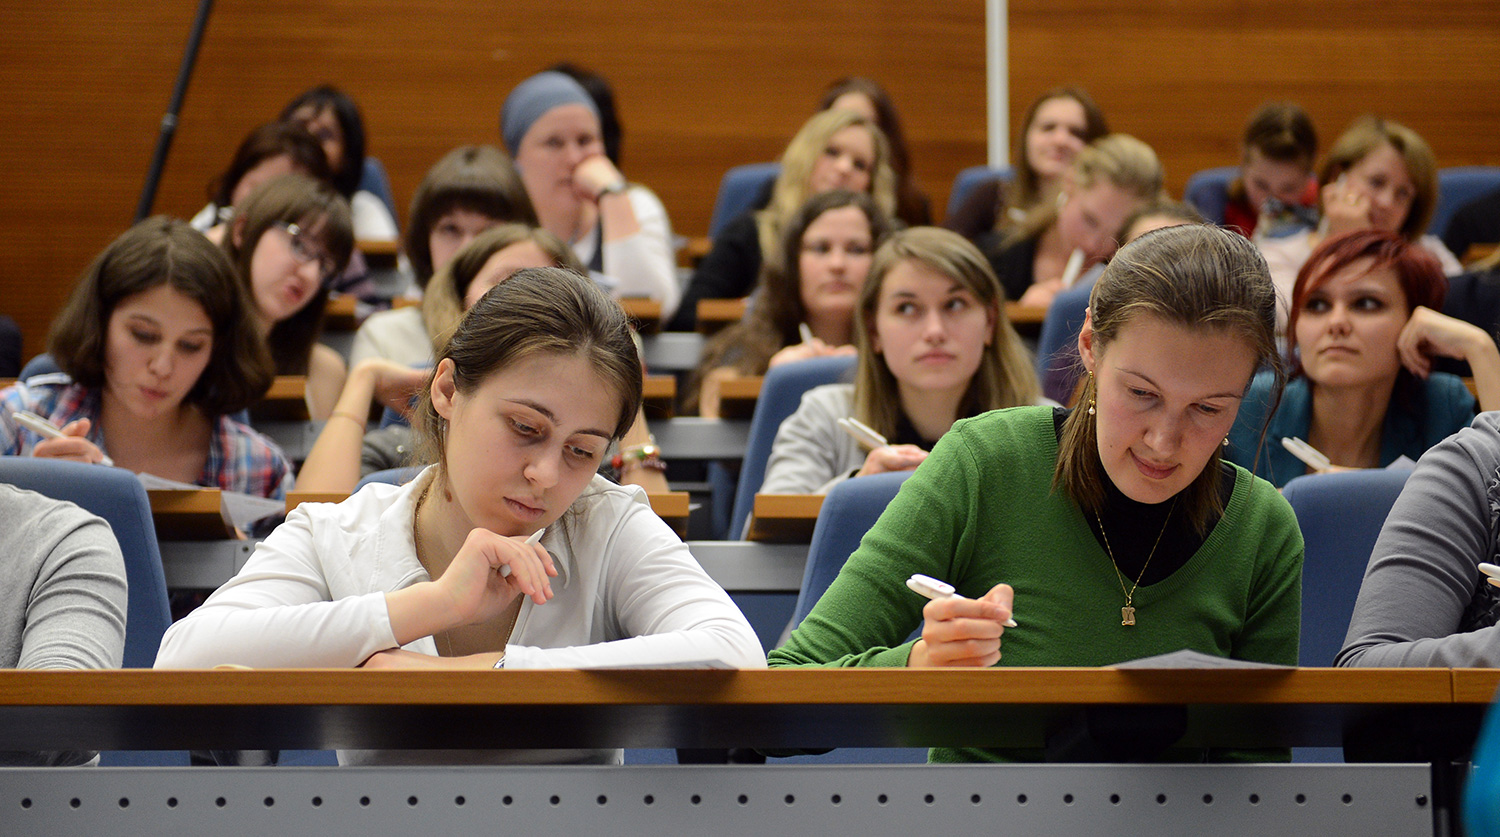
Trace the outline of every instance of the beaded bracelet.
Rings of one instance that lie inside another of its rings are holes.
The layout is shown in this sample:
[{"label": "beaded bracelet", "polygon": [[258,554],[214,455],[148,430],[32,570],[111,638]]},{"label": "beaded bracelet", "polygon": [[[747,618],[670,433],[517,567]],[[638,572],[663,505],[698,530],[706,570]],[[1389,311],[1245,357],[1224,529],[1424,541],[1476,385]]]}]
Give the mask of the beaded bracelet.
[{"label": "beaded bracelet", "polygon": [[666,470],[666,463],[661,457],[661,448],[654,444],[644,444],[628,447],[611,458],[611,465],[617,472],[622,473],[632,467],[643,467],[663,472]]}]

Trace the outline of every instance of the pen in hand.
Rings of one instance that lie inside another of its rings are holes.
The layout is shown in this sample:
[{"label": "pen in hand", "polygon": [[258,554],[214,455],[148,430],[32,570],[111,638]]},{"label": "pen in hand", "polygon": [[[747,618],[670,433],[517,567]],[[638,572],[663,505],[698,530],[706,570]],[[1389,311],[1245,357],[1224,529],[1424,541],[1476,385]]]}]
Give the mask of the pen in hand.
[{"label": "pen in hand", "polygon": [[850,417],[842,417],[837,420],[838,426],[860,444],[871,450],[888,446],[888,442],[884,436],[857,419]]},{"label": "pen in hand", "polygon": [[[908,588],[931,600],[936,600],[956,596],[956,589],[951,585],[924,574],[914,574],[905,582]],[[1008,628],[1018,627],[1018,623],[1011,617],[1003,625]]]},{"label": "pen in hand", "polygon": [[[24,410],[15,411],[14,416],[18,423],[41,436],[51,439],[69,437],[62,430],[44,418],[32,412]],[[110,467],[114,466],[113,459],[101,452],[101,464]]]},{"label": "pen in hand", "polygon": [[[525,545],[530,546],[537,545],[547,530],[545,527],[532,533],[525,541]],[[500,575],[503,577],[509,577],[512,571],[510,566],[507,564],[500,567]]]}]

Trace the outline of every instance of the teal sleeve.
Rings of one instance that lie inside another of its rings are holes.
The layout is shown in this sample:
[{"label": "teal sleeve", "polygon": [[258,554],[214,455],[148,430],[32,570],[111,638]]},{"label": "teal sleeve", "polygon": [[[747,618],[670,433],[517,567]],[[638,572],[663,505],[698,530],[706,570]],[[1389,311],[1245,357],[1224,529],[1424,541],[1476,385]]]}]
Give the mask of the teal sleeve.
[{"label": "teal sleeve", "polygon": [[944,580],[956,579],[957,556],[970,549],[973,537],[969,522],[976,517],[977,469],[962,433],[951,431],[940,440],[926,460],[906,482],[824,594],[785,645],[769,653],[769,666],[819,665],[837,667],[870,666],[901,667],[907,665],[911,643],[905,641],[921,622],[925,599],[904,586],[911,573],[923,573]]}]

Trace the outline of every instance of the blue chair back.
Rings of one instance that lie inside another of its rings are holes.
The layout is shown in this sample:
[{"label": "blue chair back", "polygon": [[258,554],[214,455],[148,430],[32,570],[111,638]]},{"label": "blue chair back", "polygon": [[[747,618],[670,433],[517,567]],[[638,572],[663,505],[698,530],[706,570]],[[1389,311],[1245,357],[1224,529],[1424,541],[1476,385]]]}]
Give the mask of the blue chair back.
[{"label": "blue chair back", "polygon": [[61,371],[50,354],[43,353],[34,357],[25,364],[18,379],[23,381],[39,375],[59,373]]},{"label": "blue chair back", "polygon": [[375,483],[402,485],[412,480],[423,470],[423,466],[408,466],[377,471],[364,476],[357,484],[354,491],[357,492],[368,484]]},{"label": "blue chair back", "polygon": [[768,183],[773,182],[780,173],[781,167],[779,162],[741,165],[731,168],[723,176],[715,202],[709,226],[709,238],[716,237],[728,223],[751,208]]},{"label": "blue chair back", "polygon": [[793,629],[803,620],[832,582],[869,529],[873,526],[911,472],[893,472],[848,479],[834,486],[827,495],[819,513],[810,544],[802,582],[791,623]]},{"label": "blue chair back", "polygon": [[1224,223],[1228,196],[1227,192],[1228,186],[1239,173],[1240,167],[1230,166],[1201,170],[1189,177],[1184,192],[1185,201],[1198,210],[1209,222],[1220,225]]},{"label": "blue chair back", "polygon": [[1500,837],[1500,711],[1492,704],[1473,751],[1471,769],[1465,786],[1462,813],[1465,833],[1473,837]]},{"label": "blue chair back", "polygon": [[728,535],[729,539],[740,539],[753,508],[754,495],[764,481],[765,471],[775,436],[782,422],[798,408],[803,393],[817,386],[847,380],[852,374],[856,360],[852,355],[820,358],[780,365],[767,371],[752,418],[749,435],[736,488]]},{"label": "blue chair back", "polygon": [[1374,469],[1297,477],[1287,483],[1282,492],[1296,514],[1305,543],[1299,664],[1305,666],[1331,667],[1344,642],[1357,596],[1374,546],[1389,511],[1404,486],[1410,472],[1396,469]]},{"label": "blue chair back", "polygon": [[[1447,167],[1438,172],[1439,189],[1436,207],[1427,231],[1440,236],[1445,233],[1454,213],[1465,204],[1500,188],[1500,167],[1492,166]],[[1457,257],[1462,258],[1464,254],[1456,252]]]},{"label": "blue chair back", "polygon": [[393,195],[385,168],[379,159],[366,155],[364,163],[358,190],[369,192],[380,198],[390,212],[393,219],[397,219],[401,217],[395,206]]},{"label": "blue chair back", "polygon": [[1069,368],[1078,365],[1077,341],[1087,310],[1094,281],[1086,281],[1058,293],[1047,311],[1038,340],[1036,358],[1036,373],[1043,386],[1044,395],[1063,404],[1069,403],[1078,374],[1061,374]]},{"label": "blue chair back", "polygon": [[1010,167],[971,166],[961,170],[956,176],[951,190],[946,212],[947,217],[952,217],[964,203],[975,188],[981,184],[991,180],[1001,180],[1009,183],[1015,175]]}]

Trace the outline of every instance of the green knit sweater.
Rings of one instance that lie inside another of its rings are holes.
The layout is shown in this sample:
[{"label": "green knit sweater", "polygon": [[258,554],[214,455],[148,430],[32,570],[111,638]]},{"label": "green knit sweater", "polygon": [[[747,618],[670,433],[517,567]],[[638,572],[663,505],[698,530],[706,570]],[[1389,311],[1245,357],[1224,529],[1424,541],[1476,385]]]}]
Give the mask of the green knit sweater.
[{"label": "green knit sweater", "polygon": [[[1015,588],[1014,617],[1021,626],[1005,631],[1000,666],[1102,666],[1186,648],[1228,658],[1296,665],[1298,656],[1302,539],[1292,510],[1272,485],[1235,466],[1235,486],[1224,513],[1196,554],[1166,579],[1134,591],[1137,625],[1121,626],[1122,591],[1112,563],[1093,535],[1077,503],[1051,489],[1058,448],[1051,408],[1023,407],[996,411],[956,423],[904,486],[821,599],[784,646],[770,653],[769,665],[906,666],[911,644],[903,640],[920,625],[925,599],[907,590],[904,579],[919,572],[950,582],[964,596],[977,598],[1002,581]],[[1018,753],[970,749],[932,751],[932,761],[1011,760]]]}]

